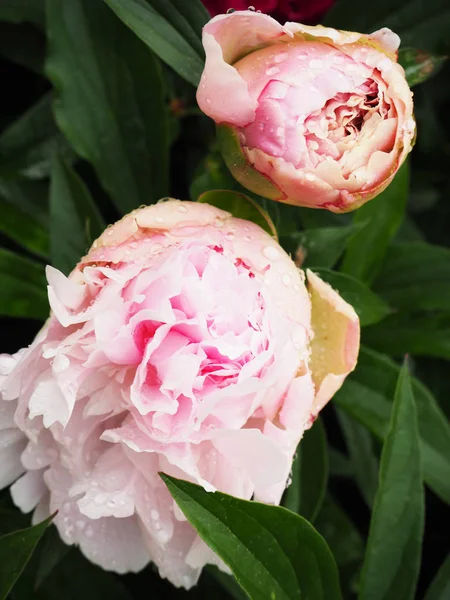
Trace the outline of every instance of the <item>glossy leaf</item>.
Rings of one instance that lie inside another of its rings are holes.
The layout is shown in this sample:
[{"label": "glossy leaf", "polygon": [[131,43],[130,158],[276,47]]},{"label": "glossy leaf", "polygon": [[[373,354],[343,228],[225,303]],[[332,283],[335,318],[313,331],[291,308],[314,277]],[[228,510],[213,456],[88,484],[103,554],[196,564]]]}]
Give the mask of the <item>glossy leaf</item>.
[{"label": "glossy leaf", "polygon": [[334,266],[345,250],[349,238],[364,225],[362,224],[351,224],[339,227],[324,227],[309,229],[297,233],[292,236],[298,243],[299,249],[304,255],[304,265],[311,268],[316,267],[330,268]]},{"label": "glossy leaf", "polygon": [[73,160],[74,152],[57,128],[52,112],[52,95],[49,93],[45,95],[24,114],[4,131],[0,137],[0,174],[18,174],[31,178],[40,178],[48,176],[50,172],[52,158],[56,150],[69,160]]},{"label": "glossy leaf", "polygon": [[447,600],[450,596],[450,555],[449,553],[439,569],[429,589],[428,589],[424,600]]},{"label": "glossy leaf", "polygon": [[392,182],[384,192],[361,207],[354,214],[353,220],[355,224],[366,223],[349,241],[342,267],[343,272],[369,283],[374,279],[383,261],[389,243],[396,233],[403,219],[408,192],[409,180],[408,164],[406,162],[400,169]]},{"label": "glossy leaf", "polygon": [[[168,2],[165,0],[148,0],[148,2],[157,12],[161,16],[179,32],[181,36],[185,39],[200,56],[204,56],[204,52],[201,40],[202,34],[202,27],[210,18],[209,14],[199,0],[189,0],[188,4],[182,0],[172,0]],[[202,24],[199,28],[199,16],[204,15]]]},{"label": "glossy leaf", "polygon": [[341,597],[336,566],[332,555],[324,540],[306,520],[285,509],[242,500],[218,492],[209,493],[199,486],[161,474],[177,504],[205,542],[225,561],[242,587],[253,600],[266,600],[271,597],[280,600],[307,598],[333,600]]},{"label": "glossy leaf", "polygon": [[74,0],[62,3],[58,0],[47,0],[47,20],[49,43],[46,71],[56,88],[54,110],[59,127],[80,156],[92,163],[104,188],[109,192],[119,211],[125,213],[143,204],[148,204],[168,194],[168,129],[162,76],[159,61],[109,9],[102,0]]},{"label": "glossy leaf", "polygon": [[[366,427],[379,439],[383,440],[387,433],[395,387],[400,368],[388,357],[362,346],[360,351],[357,368],[347,379],[335,396],[333,401]],[[419,418],[419,429],[422,445],[423,474],[425,481],[436,494],[445,502],[450,503],[450,425],[429,390],[413,377],[412,382]]]},{"label": "glossy leaf", "polygon": [[395,356],[400,356],[406,353],[419,356],[431,356],[450,360],[450,311],[441,314],[421,315],[395,314],[381,323],[367,329],[364,333],[364,342],[379,351],[388,353]]},{"label": "glossy leaf", "polygon": [[228,190],[214,190],[205,192],[198,198],[198,202],[206,203],[231,213],[234,217],[247,220],[255,223],[271,235],[277,239],[277,232],[273,223],[268,214],[249,196],[236,192]]},{"label": "glossy leaf", "polygon": [[364,283],[354,277],[338,272],[322,268],[313,268],[313,271],[317,273],[320,277],[338,291],[347,302],[353,306],[360,319],[361,326],[367,326],[382,320],[392,312],[391,308]]},{"label": "glossy leaf", "polygon": [[328,461],[327,446],[325,430],[319,417],[310,430],[306,431],[298,446],[296,456],[292,468],[291,482],[284,495],[283,505],[290,510],[299,514],[310,522],[314,521],[322,505],[328,481]]},{"label": "glossy leaf", "polygon": [[431,310],[450,310],[450,249],[423,243],[396,243],[389,247],[381,270],[374,283],[374,288],[390,305],[403,311],[408,311],[424,309]]},{"label": "glossy leaf", "polygon": [[75,266],[82,256],[86,254],[91,244],[103,231],[105,227],[97,208],[92,199],[88,190],[83,182],[72,169],[65,164],[59,157],[55,157],[53,165],[50,194],[51,257],[53,265],[67,275]]},{"label": "glossy leaf", "polygon": [[400,47],[398,55],[398,62],[402,65],[405,70],[406,78],[410,87],[417,85],[424,82],[438,72],[442,65],[448,58],[444,56],[437,56],[412,47]]},{"label": "glossy leaf", "polygon": [[44,266],[31,260],[5,249],[0,249],[0,314],[12,317],[25,317],[43,320],[48,316],[49,309],[47,296]]},{"label": "glossy leaf", "polygon": [[359,600],[413,600],[420,567],[421,550],[424,522],[424,493],[422,481],[422,467],[417,415],[412,386],[406,363],[400,373],[396,389],[389,429],[385,440],[381,457],[379,485],[374,504],[360,586]]},{"label": "glossy leaf", "polygon": [[5,600],[17,580],[28,562],[39,541],[50,523],[51,523],[52,517],[32,527],[12,532],[0,538],[0,600]]},{"label": "glossy leaf", "polygon": [[197,44],[195,48],[183,37],[176,28],[149,3],[144,0],[104,0],[116,14],[145,44],[182,77],[194,85],[198,85],[203,68],[203,60]]}]

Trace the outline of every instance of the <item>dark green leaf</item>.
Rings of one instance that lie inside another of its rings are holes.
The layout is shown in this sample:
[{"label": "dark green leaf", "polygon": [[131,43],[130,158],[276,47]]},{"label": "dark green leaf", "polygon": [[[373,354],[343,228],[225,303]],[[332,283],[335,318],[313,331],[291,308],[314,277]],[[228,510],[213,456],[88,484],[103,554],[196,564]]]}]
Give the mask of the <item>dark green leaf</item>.
[{"label": "dark green leaf", "polygon": [[46,532],[43,540],[39,560],[39,564],[36,575],[35,584],[36,588],[40,586],[44,581],[64,559],[70,550],[71,548],[62,541],[57,528],[54,526],[50,526]]},{"label": "dark green leaf", "polygon": [[450,8],[448,0],[429,0],[425,2],[421,0],[380,0],[375,4],[370,4],[370,9],[362,10],[358,0],[342,0],[336,2],[325,18],[325,23],[338,28],[369,33],[383,27],[388,27],[400,35],[403,44],[407,46],[417,46],[432,51],[439,52],[443,45],[449,48],[448,33],[450,25]]},{"label": "dark green leaf", "polygon": [[35,526],[12,532],[0,538],[0,600],[5,600],[17,580],[28,562],[37,544],[51,521],[53,517],[49,518]]},{"label": "dark green leaf", "polygon": [[255,223],[275,238],[277,238],[277,233],[275,227],[267,213],[249,196],[236,192],[228,190],[213,190],[202,194],[198,199],[198,202],[206,203],[231,213],[234,217],[247,220]]},{"label": "dark green leaf", "polygon": [[82,181],[71,168],[66,165],[59,157],[55,156],[53,166],[50,193],[50,214],[51,256],[53,265],[64,273],[69,274],[81,257],[85,255],[90,245],[104,230],[105,226],[88,190]]},{"label": "dark green leaf", "polygon": [[378,462],[373,449],[372,437],[366,428],[338,408],[337,413],[339,422],[343,431],[344,436],[352,467],[352,472],[356,483],[367,505],[371,507],[374,500],[378,484]]},{"label": "dark green leaf", "polygon": [[371,521],[367,548],[361,578],[359,600],[413,600],[420,567],[421,550],[424,522],[424,492],[423,488],[420,444],[416,409],[410,377],[405,363],[400,373],[396,389],[389,430],[384,443],[380,466],[379,487],[376,496]]},{"label": "dark green leaf", "polygon": [[0,223],[0,231],[20,245],[34,253],[43,256],[47,256],[49,251],[49,235],[47,230],[34,218],[13,204],[9,202],[2,197],[0,188],[0,212],[1,216]]},{"label": "dark green leaf", "polygon": [[329,459],[328,457],[330,475],[340,477],[353,477],[353,467],[348,457],[344,453],[329,445],[328,450]]},{"label": "dark green leaf", "polygon": [[388,244],[396,233],[403,219],[408,192],[409,178],[408,164],[406,162],[400,169],[392,182],[384,192],[358,209],[354,214],[354,223],[366,223],[350,240],[343,262],[342,271],[366,282],[371,282],[375,277],[383,261]]},{"label": "dark green leaf", "polygon": [[383,322],[366,329],[363,336],[364,342],[379,351],[388,353],[395,356],[400,356],[407,353],[420,356],[433,356],[439,358],[450,359],[450,311],[442,314],[432,315],[396,314],[389,317]]},{"label": "dark green leaf", "polygon": [[450,596],[450,553],[442,564],[431,585],[427,592],[424,600],[447,600]]},{"label": "dark green leaf", "polygon": [[43,71],[46,46],[45,34],[29,23],[24,23],[18,24],[7,22],[0,22],[0,55],[11,61],[32,71],[41,74]]},{"label": "dark green leaf", "polygon": [[247,595],[236,581],[233,576],[223,572],[213,565],[208,565],[206,568],[209,573],[213,576],[228,593],[234,600],[247,600],[248,596]]},{"label": "dark green leaf", "polygon": [[132,600],[132,596],[128,592],[125,586],[116,575],[95,566],[82,556],[78,550],[72,548],[59,565],[55,568],[38,589],[32,600],[97,600],[104,598],[111,600]]},{"label": "dark green leaf", "polygon": [[53,154],[57,150],[68,159],[73,159],[75,154],[57,128],[52,113],[52,97],[49,93],[44,96],[16,121],[1,133],[0,140],[0,173],[7,174],[18,174],[31,178],[41,178],[49,175]]},{"label": "dark green leaf", "polygon": [[0,20],[10,21],[14,23],[31,22],[38,26],[43,28],[45,23],[45,0],[2,0],[0,7]]},{"label": "dark green leaf", "polygon": [[239,583],[253,600],[273,598],[280,600],[308,598],[332,600],[341,598],[336,565],[329,549],[323,539],[305,519],[285,509],[242,500],[218,492],[208,493],[202,487],[161,474],[163,479],[180,508],[197,530],[200,536],[225,562],[230,567]]},{"label": "dark green leaf", "polygon": [[152,50],[165,62],[170,66],[182,77],[197,87],[204,66],[202,56],[199,52],[197,43],[195,49],[179,32],[173,25],[148,3],[144,0],[104,0],[121,20]]},{"label": "dark green leaf", "polygon": [[322,534],[336,558],[337,564],[341,567],[357,562],[363,557],[364,547],[362,537],[349,517],[341,507],[333,500],[331,496],[327,495],[317,518],[316,525],[318,531]]},{"label": "dark green leaf", "polygon": [[366,326],[380,321],[392,312],[389,306],[364,283],[354,277],[338,272],[322,268],[313,268],[312,270],[339,292],[346,301],[353,306],[360,319],[361,325]]},{"label": "dark green leaf", "polygon": [[410,87],[417,85],[424,82],[435,74],[447,59],[445,56],[436,56],[418,49],[409,47],[400,47],[398,55],[398,62],[402,65],[405,70],[406,78]]},{"label": "dark green leaf", "polygon": [[[392,407],[392,400],[399,371],[399,367],[388,357],[367,348],[361,347],[357,368],[347,379],[343,386],[333,398],[336,403],[366,427],[381,440],[386,436]],[[413,387],[419,418],[419,427],[422,443],[422,452],[424,479],[433,491],[445,502],[450,503],[450,425],[428,389],[416,379],[413,378]]]},{"label": "dark green leaf", "polygon": [[325,431],[321,420],[317,419],[312,428],[305,433],[297,449],[296,457],[293,464],[291,482],[284,495],[283,505],[290,510],[299,514],[311,522],[314,521],[321,507],[324,497],[328,479],[328,457]]},{"label": "dark green leaf", "polygon": [[49,310],[46,289],[46,283],[43,265],[4,249],[0,249],[0,315],[34,318],[44,320],[48,315]]},{"label": "dark green leaf", "polygon": [[115,17],[102,0],[72,0],[68,2],[47,0],[47,20],[49,40],[49,52],[45,70],[56,87],[55,114],[59,126],[78,154],[93,164],[103,186],[110,194],[119,210],[124,213],[168,194],[168,129],[162,76],[159,61],[133,33]]},{"label": "dark green leaf", "polygon": [[171,3],[188,22],[196,33],[199,39],[201,39],[203,26],[210,20],[210,15],[201,0],[192,0],[188,3],[183,0],[171,0]]},{"label": "dark green leaf", "polygon": [[319,267],[332,268],[340,258],[346,247],[348,239],[365,224],[361,223],[351,223],[351,224],[339,227],[329,227],[308,229],[304,231],[293,234],[292,237],[298,242],[300,251],[304,254],[305,266],[311,267]]},{"label": "dark green leaf", "polygon": [[208,13],[199,0],[190,0],[188,5],[182,0],[172,0],[168,2],[165,0],[148,0],[148,4],[162,17],[171,25],[173,26],[184,39],[200,56],[204,55],[201,39],[201,28],[196,27],[191,17],[193,7],[198,11],[199,4],[202,9],[202,13],[206,13],[206,20],[202,23],[202,27],[209,18]]},{"label": "dark green leaf", "polygon": [[398,243],[391,245],[388,249],[382,269],[374,283],[374,289],[392,306],[405,311],[425,309],[432,310],[450,310],[450,250],[446,248],[424,243]]}]

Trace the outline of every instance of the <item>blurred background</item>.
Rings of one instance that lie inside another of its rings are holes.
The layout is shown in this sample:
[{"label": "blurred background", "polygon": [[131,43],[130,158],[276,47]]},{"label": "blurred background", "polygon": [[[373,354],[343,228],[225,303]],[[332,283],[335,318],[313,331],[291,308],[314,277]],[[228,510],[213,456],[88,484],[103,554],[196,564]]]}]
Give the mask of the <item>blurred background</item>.
[{"label": "blurred background", "polygon": [[[95,227],[80,239],[71,231],[78,215],[66,198],[87,194],[94,199],[97,227],[117,220],[125,211],[165,196],[194,200],[209,188],[241,188],[230,177],[216,148],[214,124],[199,112],[195,100],[195,87],[163,62],[129,31],[101,0],[70,0],[71,9],[58,10],[54,1],[46,3],[40,0],[0,0],[0,247],[0,351],[12,353],[29,344],[42,325],[48,309],[43,268],[49,261],[68,273],[94,236]],[[450,2],[446,0],[382,0],[363,4],[355,1],[261,0],[254,7],[283,21],[322,22],[339,28],[367,32],[387,25],[402,36],[402,48],[414,48],[420,68],[432,75],[414,88],[418,139],[409,161],[409,185],[397,193],[407,195],[406,207],[391,235],[387,257],[375,279],[374,290],[395,309],[383,320],[369,323],[363,334],[363,342],[398,361],[408,352],[414,374],[429,388],[443,412],[450,417],[450,260],[450,64]],[[375,469],[375,482],[381,444],[364,428],[359,429],[331,403],[323,413],[330,462],[329,497],[334,500],[324,507],[322,531],[341,558],[341,576],[345,578],[348,597],[353,597],[370,517],[370,474],[354,474],[355,435]],[[332,259],[314,256],[311,231],[350,227],[353,218],[270,204],[258,199],[270,212],[285,247],[297,257],[299,252],[311,266],[340,269],[342,252]],[[449,549],[448,509],[440,496],[427,488],[426,526],[418,598],[422,597]],[[149,571],[124,579],[134,598],[148,598],[148,586],[152,585],[152,597],[227,598],[209,574],[204,575],[204,587],[188,593],[175,591]],[[417,286],[437,300],[416,303],[418,295],[401,297],[386,284],[401,273],[410,278],[418,277]],[[204,0],[211,14],[246,8],[242,2]],[[148,2],[164,15],[166,1]],[[112,141],[123,146],[109,156],[107,147]],[[321,244],[335,244],[335,238],[318,236]],[[155,145],[149,152],[142,149],[144,139]],[[389,251],[398,262],[392,274]],[[3,492],[3,507],[12,508]],[[104,128],[105,141],[96,144]],[[122,168],[129,178],[116,175]],[[398,245],[406,253],[398,258]],[[160,133],[161,118],[167,129]],[[90,122],[99,126],[88,132]]]}]

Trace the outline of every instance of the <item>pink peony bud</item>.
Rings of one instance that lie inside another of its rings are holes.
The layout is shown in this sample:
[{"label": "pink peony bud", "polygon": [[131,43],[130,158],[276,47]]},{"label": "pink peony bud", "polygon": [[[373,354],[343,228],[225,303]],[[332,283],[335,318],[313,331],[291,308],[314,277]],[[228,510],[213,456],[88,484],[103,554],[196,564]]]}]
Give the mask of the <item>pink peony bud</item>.
[{"label": "pink peony bud", "polygon": [[17,479],[11,489],[13,500],[24,512],[34,509],[35,522],[58,510],[55,523],[65,543],[78,545],[89,560],[117,573],[140,570],[151,560],[175,586],[192,587],[206,563],[223,564],[201,540],[177,508],[157,472],[163,472],[243,498],[278,504],[285,488],[297,444],[318,413],[355,365],[359,346],[359,321],[354,311],[333,289],[310,272],[308,292],[303,275],[273,238],[256,225],[205,204],[172,200],[135,211],[104,232],[68,278],[50,266],[47,272],[51,317],[30,347],[13,356],[0,355],[0,409],[2,416],[0,478],[3,487]]},{"label": "pink peony bud", "polygon": [[388,185],[411,149],[415,133],[412,94],[406,82],[403,68],[395,62],[399,37],[386,28],[369,35],[341,31],[321,26],[311,27],[295,23],[280,24],[269,16],[247,10],[215,17],[203,29],[206,63],[197,94],[199,107],[218,124],[218,135],[226,163],[238,181],[252,191],[268,198],[289,204],[323,208],[336,212],[353,210],[378,194]]}]

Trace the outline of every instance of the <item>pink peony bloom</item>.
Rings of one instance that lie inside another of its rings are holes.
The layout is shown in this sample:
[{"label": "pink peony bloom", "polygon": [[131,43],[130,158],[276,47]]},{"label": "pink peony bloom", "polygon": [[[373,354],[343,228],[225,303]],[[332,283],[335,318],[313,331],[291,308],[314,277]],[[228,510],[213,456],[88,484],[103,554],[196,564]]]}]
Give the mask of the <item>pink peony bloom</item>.
[{"label": "pink peony bloom", "polygon": [[158,474],[159,470],[198,483],[208,491],[219,490],[244,498],[277,504],[285,488],[296,447],[305,430],[355,366],[359,344],[359,322],[354,310],[312,272],[308,276],[309,292],[304,277],[274,239],[256,225],[205,204],[172,200],[132,212],[102,234],[68,278],[50,266],[47,271],[51,316],[31,346],[14,356],[0,355],[0,481],[3,487],[10,484],[13,501],[24,511],[34,510],[34,522],[58,510],[55,523],[65,544],[77,544],[91,561],[119,573],[141,570],[150,560],[176,586],[192,587],[206,562],[225,566],[201,540],[175,504]]},{"label": "pink peony bloom", "polygon": [[385,189],[410,151],[415,133],[412,96],[402,68],[395,60],[400,38],[386,28],[369,35],[340,31],[320,26],[310,27],[296,23],[287,23],[283,26],[269,16],[248,10],[215,17],[203,29],[206,63],[197,94],[199,107],[218,124],[218,136],[227,165],[240,183],[254,192],[271,199],[295,205],[324,208],[337,212],[353,210]]}]

